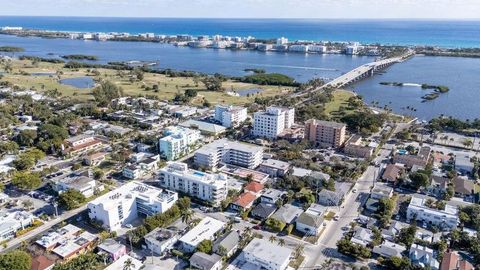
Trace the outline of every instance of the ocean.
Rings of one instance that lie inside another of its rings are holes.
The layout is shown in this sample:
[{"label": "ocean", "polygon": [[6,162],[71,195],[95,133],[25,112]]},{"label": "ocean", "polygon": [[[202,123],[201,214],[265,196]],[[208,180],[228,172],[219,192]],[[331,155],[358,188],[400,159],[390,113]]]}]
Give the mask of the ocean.
[{"label": "ocean", "polygon": [[[164,19],[81,18],[0,17],[0,27],[5,25],[65,31],[118,32],[129,32],[133,33],[152,32],[159,34],[220,34],[234,36],[253,36],[264,38],[285,36],[291,39],[343,40],[350,40],[396,44],[429,44],[448,47],[480,47],[480,22],[454,21],[447,22],[437,21],[363,21],[275,20]],[[58,58],[62,55],[73,54],[95,55],[99,59],[94,63],[105,63],[113,61],[149,61],[159,63],[152,68],[170,68],[178,70],[192,70],[210,74],[219,73],[235,76],[250,74],[244,69],[259,68],[288,75],[301,82],[314,78],[330,80],[363,64],[374,61],[374,57],[349,56],[344,55],[265,52],[241,50],[196,49],[151,42],[106,42],[60,39],[44,39],[36,37],[19,37],[7,35],[0,35],[0,46],[16,46],[24,48],[25,52],[12,55],[29,55]],[[446,115],[464,119],[480,118],[480,107],[477,100],[480,95],[480,58],[434,57],[416,56],[409,60],[392,66],[384,72],[348,87],[362,96],[367,103],[376,102],[381,106],[387,105],[395,112],[412,115],[427,120],[440,115]],[[400,82],[410,84],[430,84],[447,86],[451,90],[432,101],[422,102],[421,97],[430,92],[414,86],[396,87],[381,85],[380,82]],[[338,29],[345,29],[345,34]]]},{"label": "ocean", "polygon": [[338,41],[356,41],[364,43],[373,43],[407,45],[429,45],[445,47],[480,47],[480,21],[457,20],[453,21],[433,20],[331,20],[309,19],[204,19],[148,18],[107,18],[85,17],[34,17],[0,16],[0,26],[21,26],[27,28],[50,30],[92,32],[128,32],[132,34],[150,32],[157,34],[174,35],[178,34],[205,35],[252,36],[263,39],[286,37],[291,40]]}]

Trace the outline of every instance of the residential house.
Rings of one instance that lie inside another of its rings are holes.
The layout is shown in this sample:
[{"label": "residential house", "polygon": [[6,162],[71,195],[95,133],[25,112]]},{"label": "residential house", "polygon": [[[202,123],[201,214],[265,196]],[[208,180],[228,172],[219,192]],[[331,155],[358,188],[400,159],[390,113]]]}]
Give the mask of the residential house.
[{"label": "residential house", "polygon": [[189,261],[192,268],[202,270],[218,270],[222,269],[222,257],[216,254],[208,254],[201,252],[196,252],[190,257]]},{"label": "residential house", "polygon": [[413,244],[410,248],[409,253],[409,257],[410,259],[414,265],[418,265],[422,267],[428,267],[433,270],[438,270],[439,268],[439,262],[435,259],[435,255],[433,250],[425,246],[420,245],[416,244]]},{"label": "residential house", "polygon": [[447,190],[448,186],[450,182],[450,179],[441,176],[433,175],[431,178],[431,182],[430,186],[427,187],[427,192],[432,195],[436,197],[441,197],[444,195]]},{"label": "residential house", "polygon": [[464,174],[469,174],[473,171],[474,167],[474,165],[469,156],[464,156],[460,155],[459,157],[458,154],[455,158],[455,168],[459,173]]},{"label": "residential house", "polygon": [[146,244],[149,250],[158,255],[161,255],[172,248],[179,238],[179,234],[175,231],[159,227],[155,229],[149,233],[144,237]]},{"label": "residential house", "polygon": [[52,260],[43,255],[39,255],[33,258],[32,257],[32,261],[31,270],[51,270],[55,266],[55,262]]},{"label": "residential house", "polygon": [[216,240],[213,246],[213,251],[219,255],[229,257],[233,255],[236,251],[238,247],[240,239],[240,234],[236,231],[232,231]]},{"label": "residential house", "polygon": [[25,211],[21,211],[7,212],[3,210],[0,213],[0,241],[5,241],[14,238],[18,230],[22,230],[32,225],[34,221],[34,216],[30,213]]},{"label": "residential house", "polygon": [[340,205],[343,199],[345,194],[343,192],[337,191],[332,191],[325,189],[324,189],[319,192],[318,197],[318,203],[324,206],[336,206]]},{"label": "residential house", "polygon": [[398,257],[402,257],[404,252],[406,251],[406,247],[402,245],[392,242],[388,241],[384,241],[383,243],[377,246],[376,246],[372,249],[372,253],[378,256],[380,256],[384,258]]},{"label": "residential house", "polygon": [[280,221],[286,224],[294,224],[297,218],[304,212],[301,208],[294,206],[290,204],[285,204],[276,211],[272,216],[272,218]]},{"label": "residential house", "polygon": [[84,156],[83,162],[85,165],[92,166],[97,166],[102,162],[105,160],[106,154],[107,153],[101,152],[96,152],[98,153],[94,153],[85,157]]},{"label": "residential house", "polygon": [[269,160],[264,160],[261,164],[258,169],[260,171],[268,174],[272,177],[281,177],[287,174],[290,168],[290,164],[288,162],[280,161],[281,160],[267,159]]},{"label": "residential house", "polygon": [[383,180],[394,184],[397,181],[401,174],[403,170],[399,165],[393,164],[388,164],[385,169],[382,175],[382,178]]},{"label": "residential house", "polygon": [[214,219],[210,217],[204,217],[198,224],[179,239],[181,249],[187,252],[194,252],[199,243],[203,241],[203,240],[207,240],[214,241],[220,231],[224,229],[226,225],[224,222]]},{"label": "residential house", "polygon": [[258,203],[250,212],[250,216],[256,219],[261,220],[265,220],[272,216],[273,214],[277,209],[276,205],[275,204],[265,203]]},{"label": "residential house", "polygon": [[357,227],[354,232],[353,237],[352,235],[351,242],[357,244],[358,244],[365,247],[373,240],[373,233],[371,230],[360,227]]},{"label": "residential house", "polygon": [[125,262],[128,261],[130,262],[128,270],[139,270],[143,268],[143,263],[140,261],[128,255],[125,255],[120,258],[104,269],[105,270],[126,270],[125,266]]},{"label": "residential house", "polygon": [[254,193],[250,192],[247,191],[238,196],[237,199],[230,204],[230,208],[236,211],[244,211],[251,208],[253,204],[257,197]]},{"label": "residential house", "polygon": [[105,254],[107,257],[107,261],[109,262],[113,262],[117,260],[128,253],[127,252],[126,246],[118,242],[113,239],[105,239],[102,243],[97,246],[98,250],[98,254]]},{"label": "residential house", "polygon": [[474,194],[475,192],[475,185],[474,181],[472,181],[464,177],[456,176],[452,181],[454,187],[455,195],[459,197],[470,196]]},{"label": "residential house", "polygon": [[256,195],[260,195],[260,194],[264,187],[265,186],[261,183],[253,181],[252,181],[246,185],[244,189],[246,191],[248,191]]},{"label": "residential house", "polygon": [[291,256],[293,252],[292,250],[286,247],[282,247],[276,244],[272,243],[264,239],[254,238],[243,250],[243,259],[248,263],[252,264],[258,268],[255,269],[278,270],[286,270],[290,261]]},{"label": "residential house", "polygon": [[260,197],[260,201],[263,203],[275,204],[278,200],[282,199],[283,197],[286,193],[285,191],[281,191],[276,189],[268,188],[267,190],[266,188]]},{"label": "residential house", "polygon": [[469,262],[463,259],[457,251],[449,251],[445,253],[444,253],[440,268],[440,270],[473,270],[475,269],[473,265]]}]

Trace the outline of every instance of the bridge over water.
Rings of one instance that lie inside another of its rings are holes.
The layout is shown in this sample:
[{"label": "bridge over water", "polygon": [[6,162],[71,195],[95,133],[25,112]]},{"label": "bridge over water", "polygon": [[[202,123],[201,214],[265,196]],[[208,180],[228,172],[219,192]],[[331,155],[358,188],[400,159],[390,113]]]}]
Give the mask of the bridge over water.
[{"label": "bridge over water", "polygon": [[294,94],[293,97],[301,97],[320,90],[331,88],[340,88],[348,85],[355,82],[366,78],[372,76],[377,72],[386,68],[396,63],[402,62],[414,55],[414,51],[409,51],[402,56],[396,57],[388,58],[365,64],[354,69],[317,88]]}]

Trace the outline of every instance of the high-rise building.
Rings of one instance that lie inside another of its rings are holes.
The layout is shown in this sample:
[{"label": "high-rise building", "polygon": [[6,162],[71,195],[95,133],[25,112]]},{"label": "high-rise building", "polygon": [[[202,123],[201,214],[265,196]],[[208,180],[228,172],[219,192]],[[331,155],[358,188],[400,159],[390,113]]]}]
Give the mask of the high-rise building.
[{"label": "high-rise building", "polygon": [[165,130],[164,134],[168,136],[159,139],[159,149],[161,156],[170,161],[175,160],[187,154],[192,150],[192,146],[201,138],[200,131],[187,128],[179,127],[170,127]]},{"label": "high-rise building", "polygon": [[195,164],[210,169],[214,169],[221,163],[231,164],[251,169],[258,167],[261,164],[263,156],[263,148],[255,145],[233,141],[230,141],[226,139],[221,139],[204,146],[195,152],[194,159]]},{"label": "high-rise building", "polygon": [[286,129],[290,128],[294,123],[295,108],[268,107],[265,112],[256,112],[254,115],[254,124],[253,135],[260,137],[270,138],[274,139],[275,138]]},{"label": "high-rise building", "polygon": [[306,122],[305,129],[305,138],[319,146],[324,147],[332,147],[336,148],[341,146],[344,144],[345,140],[346,125],[342,123],[333,122],[327,121],[322,121],[314,119],[311,119]]},{"label": "high-rise building", "polygon": [[161,186],[167,188],[181,192],[211,203],[217,205],[227,197],[227,176],[222,174],[213,174],[189,169],[187,164],[178,162],[169,162],[166,166],[159,171],[159,180]]},{"label": "high-rise building", "polygon": [[215,110],[215,120],[223,124],[221,125],[228,128],[232,127],[236,127],[246,120],[247,118],[247,108],[244,107],[234,106],[216,105]]}]

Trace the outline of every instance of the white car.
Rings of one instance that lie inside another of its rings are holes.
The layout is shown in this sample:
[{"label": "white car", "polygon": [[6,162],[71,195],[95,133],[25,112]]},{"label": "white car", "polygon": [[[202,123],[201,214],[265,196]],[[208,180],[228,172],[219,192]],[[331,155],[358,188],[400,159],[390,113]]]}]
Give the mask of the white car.
[{"label": "white car", "polygon": [[357,189],[353,189],[352,192],[355,193],[357,192]]}]

